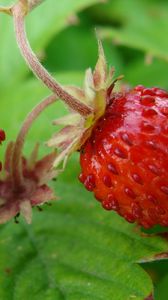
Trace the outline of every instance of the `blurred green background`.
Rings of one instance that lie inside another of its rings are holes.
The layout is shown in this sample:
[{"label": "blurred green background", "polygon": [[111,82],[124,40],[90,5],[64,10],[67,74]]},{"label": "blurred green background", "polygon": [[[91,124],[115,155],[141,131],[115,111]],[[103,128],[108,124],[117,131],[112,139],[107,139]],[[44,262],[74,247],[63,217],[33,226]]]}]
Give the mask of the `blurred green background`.
[{"label": "blurred green background", "polygon": [[[116,68],[116,76],[124,73],[124,83],[134,86],[140,84],[147,86],[158,86],[168,90],[168,0],[111,0],[107,1],[79,0],[74,1],[62,0],[46,0],[44,4],[33,11],[27,19],[28,36],[34,49],[47,69],[63,84],[77,84],[82,85],[85,70],[89,67],[94,67],[97,59],[97,44],[95,34],[95,28],[103,42],[108,64]],[[1,126],[6,130],[8,139],[14,139],[24,117],[29,111],[41,98],[48,94],[48,90],[35,79],[24,63],[16,46],[12,25],[12,21],[10,17],[0,15],[0,95],[1,99],[0,114]],[[43,143],[55,130],[51,125],[51,120],[65,113],[63,106],[60,102],[55,108],[49,108],[37,123],[30,134],[24,152],[29,153],[37,139]],[[144,268],[148,271],[154,282],[156,300],[168,300],[168,265],[167,261],[144,264]],[[23,299],[18,296],[14,298],[2,296],[1,300],[12,299]],[[66,176],[71,180],[70,168]],[[4,0],[2,4],[8,4],[12,2]],[[41,151],[41,153],[48,151],[45,147]],[[76,167],[74,172],[78,173],[80,169]],[[5,149],[1,147],[1,157]],[[80,299],[99,299],[86,297]],[[49,297],[44,299],[62,299]],[[4,288],[9,285],[4,282]],[[38,297],[30,299],[43,299]]]}]

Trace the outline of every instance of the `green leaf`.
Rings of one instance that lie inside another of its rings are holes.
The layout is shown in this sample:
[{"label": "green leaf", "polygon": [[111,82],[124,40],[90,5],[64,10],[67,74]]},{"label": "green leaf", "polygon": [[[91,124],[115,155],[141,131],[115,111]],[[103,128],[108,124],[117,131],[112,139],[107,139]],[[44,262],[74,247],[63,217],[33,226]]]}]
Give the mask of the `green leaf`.
[{"label": "green leaf", "polygon": [[[101,0],[65,0],[57,1],[50,0],[46,1],[32,12],[27,18],[28,35],[34,50],[35,50],[40,57],[42,57],[46,54],[43,51],[46,46],[49,42],[55,35],[66,27],[71,25],[70,17],[85,8],[91,5],[98,3]],[[0,84],[8,86],[12,82],[16,83],[20,79],[27,75],[29,71],[23,60],[20,55],[18,48],[17,48],[13,30],[12,18],[5,15],[0,15],[0,35],[1,39],[0,56],[0,67],[1,73],[0,80]]]},{"label": "green leaf", "polygon": [[142,300],[152,292],[152,284],[151,280],[145,271],[137,264],[142,258],[152,256],[159,252],[167,251],[167,243],[159,238],[144,238],[134,231],[134,226],[128,224],[114,213],[104,211],[88,192],[86,192],[78,182],[76,177],[79,171],[77,165],[77,161],[74,156],[64,175],[60,178],[55,186],[57,195],[62,198],[49,208],[45,207],[43,212],[34,212],[33,224],[28,226],[21,220],[20,225],[16,225],[11,221],[8,225],[1,226],[0,235],[0,269],[1,275],[0,298],[7,300],[13,298],[14,300],[29,299],[58,300],[62,299],[75,300],[81,299],[86,300],[96,299],[127,300]]},{"label": "green leaf", "polygon": [[[64,174],[61,175],[55,185],[56,195],[60,198],[50,207],[45,206],[43,212],[34,211],[32,225],[26,225],[23,219],[18,226],[12,221],[5,225],[0,225],[0,272],[1,276],[0,299],[11,300],[40,300],[60,300],[64,299],[71,300],[90,300],[95,299],[102,300],[106,299],[115,300],[142,300],[151,293],[153,288],[151,279],[139,264],[141,261],[154,260],[156,254],[167,251],[167,242],[158,237],[143,237],[135,230],[134,226],[127,223],[117,215],[103,210],[98,202],[93,198],[92,194],[86,191],[78,181],[79,167],[78,156],[74,154]],[[4,92],[1,96],[1,108],[0,112],[1,126],[4,125],[7,132],[7,139],[14,138],[23,118],[40,97],[48,93],[47,89],[41,87],[37,80],[30,80],[12,90]],[[31,152],[34,142],[44,140],[50,133],[50,123],[52,118],[65,113],[62,103],[56,103],[37,121],[30,134],[26,148],[26,152]],[[66,83],[74,81],[81,83],[81,74],[69,74],[57,76],[60,81]]]},{"label": "green leaf", "polygon": [[[55,38],[53,43],[50,43],[46,50],[46,55],[47,61],[45,61],[45,65],[48,69],[52,71],[57,70],[57,71],[77,70],[82,70],[84,71],[90,67],[93,69],[96,63],[98,56],[98,47],[95,32],[92,27],[88,26],[88,24],[84,22],[78,26],[70,27],[59,33]],[[112,45],[109,41],[104,41],[103,46],[107,60],[110,65],[115,65],[116,71],[121,72],[122,68],[122,60],[121,56],[118,52],[116,47]],[[71,41],[78,41],[77,44]],[[62,49],[64,49],[64,55],[63,53]],[[57,56],[54,54],[57,53]],[[78,59],[74,58],[78,57]]]},{"label": "green leaf", "polygon": [[155,299],[158,300],[166,300],[167,298],[167,293],[168,279],[168,275],[165,275],[162,279],[158,284],[155,294]]},{"label": "green leaf", "polygon": [[168,63],[165,62],[157,59],[154,59],[151,64],[145,64],[144,58],[140,59],[137,59],[131,63],[125,68],[124,73],[125,77],[124,78],[125,81],[132,85],[137,85],[140,83],[144,85],[145,86],[157,86],[163,88],[168,89],[167,73],[168,67]]},{"label": "green leaf", "polygon": [[[113,26],[103,27],[101,30],[101,35],[106,38],[111,39],[117,44],[122,45],[140,50],[152,56],[161,58],[168,61],[168,42],[166,38],[167,34],[168,22],[168,2],[163,2],[139,0],[136,1],[132,0],[125,1],[123,0],[119,0],[108,3],[102,7],[100,4],[97,9],[98,16],[99,20],[107,17],[108,22]],[[115,22],[120,26],[114,26]]]}]

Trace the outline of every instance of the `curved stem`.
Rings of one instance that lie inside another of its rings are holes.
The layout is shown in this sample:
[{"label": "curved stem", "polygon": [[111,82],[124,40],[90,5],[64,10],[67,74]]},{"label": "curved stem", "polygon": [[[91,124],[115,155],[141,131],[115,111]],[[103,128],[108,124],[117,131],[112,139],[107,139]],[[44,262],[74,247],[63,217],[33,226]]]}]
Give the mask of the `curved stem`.
[{"label": "curved stem", "polygon": [[65,101],[68,106],[73,110],[84,116],[86,116],[92,112],[92,109],[75,98],[63,89],[63,88],[49,73],[41,64],[38,59],[34,52],[33,52],[27,39],[24,23],[24,10],[21,4],[19,2],[18,4],[14,6],[12,11],[13,15],[17,42],[23,57],[35,75],[42,80],[42,82],[60,98]]},{"label": "curved stem", "polygon": [[57,100],[55,95],[50,95],[39,103],[27,116],[18,134],[14,147],[12,161],[12,171],[13,185],[18,188],[23,187],[24,183],[23,184],[22,164],[22,151],[24,144],[25,138],[32,124],[42,111]]}]

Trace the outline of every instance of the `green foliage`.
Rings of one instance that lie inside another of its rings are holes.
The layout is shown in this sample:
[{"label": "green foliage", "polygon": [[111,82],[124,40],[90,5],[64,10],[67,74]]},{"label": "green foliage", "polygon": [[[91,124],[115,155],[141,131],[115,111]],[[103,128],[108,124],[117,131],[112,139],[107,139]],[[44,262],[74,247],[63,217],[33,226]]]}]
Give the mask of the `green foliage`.
[{"label": "green foliage", "polygon": [[133,226],[128,224],[118,216],[113,213],[109,213],[102,210],[99,205],[77,182],[76,176],[79,172],[76,159],[74,157],[69,165],[66,172],[58,181],[55,185],[57,195],[62,198],[50,207],[45,207],[43,212],[34,212],[33,221],[33,225],[27,226],[23,220],[19,225],[14,225],[12,221],[8,225],[2,226],[0,233],[1,237],[0,254],[0,269],[3,276],[1,280],[0,294],[0,298],[7,300],[12,298],[16,300],[25,299],[42,299],[46,300],[51,299],[57,300],[64,299],[72,300],[83,299],[112,299],[141,300],[151,292],[152,288],[152,284],[150,279],[146,272],[137,264],[143,257],[150,257],[157,253],[167,249],[167,243],[159,238],[144,238],[135,232]]},{"label": "green foliage", "polygon": [[162,58],[168,61],[168,55],[167,51],[168,47],[168,42],[166,38],[167,34],[168,22],[168,5],[167,1],[161,3],[157,1],[146,1],[130,0],[126,1],[121,0],[117,1],[109,1],[106,7],[99,7],[97,13],[100,18],[107,17],[109,22],[117,21],[119,25],[118,28],[112,26],[102,29],[102,35],[109,38],[113,38],[116,43],[121,44],[144,51],[153,56]]},{"label": "green foliage", "polygon": [[[76,300],[108,299],[113,300],[144,300],[153,290],[152,280],[139,262],[154,260],[156,254],[167,251],[168,246],[167,241],[156,236],[144,237],[136,229],[134,225],[129,225],[114,213],[104,211],[89,192],[85,191],[77,179],[79,171],[78,155],[74,155],[70,161],[64,174],[59,177],[58,181],[52,183],[59,199],[50,207],[45,206],[43,212],[33,211],[33,223],[29,227],[21,218],[19,226],[12,221],[0,227],[0,299],[5,300],[30,300],[55,300],[59,299]],[[82,84],[85,68],[93,67],[97,58],[96,41],[94,31],[95,27],[101,28],[101,32],[106,38],[104,44],[108,62],[116,67],[116,74],[124,74],[126,83],[133,85],[139,84],[150,85],[157,85],[168,88],[167,77],[168,68],[167,61],[168,46],[166,37],[167,25],[167,1],[128,0],[110,1],[106,4],[100,4],[95,0],[64,0],[58,1],[46,0],[41,6],[33,11],[27,20],[28,35],[35,50],[43,60],[45,66],[55,74],[57,79],[63,84]],[[0,127],[5,129],[8,141],[15,138],[23,120],[28,112],[44,97],[50,93],[41,83],[34,79],[21,58],[15,42],[12,26],[12,19],[6,16],[0,16],[0,34],[1,38],[0,57],[0,99],[1,103],[0,116]],[[66,113],[64,105],[59,101],[45,111],[30,131],[25,147],[25,154],[30,153],[37,140],[42,145],[56,129],[50,124],[53,119]],[[146,270],[157,277],[156,284],[155,294],[156,300],[167,300],[167,273],[163,268],[163,262],[157,262],[161,269],[157,269],[155,265],[147,265]],[[91,8],[86,10],[79,14],[80,23],[76,26],[68,26],[69,17],[88,6],[98,3]],[[156,57],[150,65],[146,65],[144,61],[144,53],[152,55]],[[41,149],[41,154],[49,151],[44,145]],[[0,148],[2,157],[5,148],[5,144]],[[112,44],[112,36],[116,43]]]},{"label": "green foliage", "polygon": [[163,277],[161,281],[160,281],[158,285],[158,289],[156,293],[156,299],[159,300],[165,300],[167,295],[166,296],[165,291],[167,291],[168,275],[167,275]]}]

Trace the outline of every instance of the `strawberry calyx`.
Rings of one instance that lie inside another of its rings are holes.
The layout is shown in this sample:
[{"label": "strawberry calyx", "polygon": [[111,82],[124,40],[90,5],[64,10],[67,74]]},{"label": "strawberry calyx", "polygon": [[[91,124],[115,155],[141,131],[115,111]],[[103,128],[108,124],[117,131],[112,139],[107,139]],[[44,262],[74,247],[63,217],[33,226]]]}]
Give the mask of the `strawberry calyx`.
[{"label": "strawberry calyx", "polygon": [[52,153],[44,157],[40,160],[37,160],[38,150],[36,146],[31,155],[29,159],[22,157],[21,171],[22,171],[24,186],[17,186],[14,182],[12,176],[12,166],[11,164],[13,155],[14,147],[14,143],[10,142],[7,147],[3,167],[1,164],[0,189],[0,224],[4,223],[14,217],[19,213],[23,215],[27,223],[31,223],[32,215],[32,207],[42,205],[42,204],[51,200],[55,200],[56,198],[53,191],[48,185],[48,181],[56,176],[56,172],[52,168],[53,161],[55,160],[56,154]]},{"label": "strawberry calyx", "polygon": [[90,68],[86,71],[83,89],[73,86],[66,86],[65,89],[67,92],[84,104],[91,108],[92,112],[85,116],[82,116],[78,113],[72,110],[69,115],[65,116],[54,121],[53,122],[54,125],[61,125],[64,127],[59,132],[53,135],[53,136],[47,143],[48,146],[57,148],[59,152],[54,163],[54,167],[58,167],[58,165],[63,161],[63,170],[70,154],[76,150],[80,150],[82,146],[91,134],[94,127],[99,118],[103,116],[105,112],[113,91],[116,81],[121,79],[122,76],[118,77],[117,79],[113,80],[114,71],[113,67],[108,69],[107,64],[105,57],[103,48],[100,40],[98,40],[98,46],[99,54],[97,63],[93,72]]},{"label": "strawberry calyx", "polygon": [[[53,162],[55,159],[56,155],[54,152],[46,156],[39,160],[37,160],[38,152],[38,148],[36,145],[29,159],[22,156],[21,171],[23,178],[23,186],[17,186],[14,182],[12,175],[12,160],[14,152],[14,148],[15,144],[12,142],[10,142],[7,147],[5,155],[5,159],[2,167],[1,163],[0,190],[0,224],[4,223],[14,217],[19,213],[23,215],[27,223],[31,223],[32,215],[32,207],[42,205],[42,204],[51,200],[55,200],[56,198],[53,191],[48,185],[48,181],[56,176],[56,171],[52,167]],[[4,138],[4,134],[1,135],[2,131],[0,129],[0,137]]]},{"label": "strawberry calyx", "polygon": [[[54,151],[38,160],[39,145],[37,144],[34,148],[29,158],[25,158],[23,154],[23,149],[27,134],[30,128],[33,123],[44,109],[56,101],[56,95],[51,95],[44,99],[34,107],[32,111],[26,117],[16,138],[16,142],[9,142],[6,149],[4,161],[1,165],[0,184],[0,224],[4,223],[17,215],[21,213],[27,222],[27,223],[31,223],[32,215],[32,207],[41,205],[51,200],[56,200],[53,189],[49,186],[48,182],[57,176],[58,172],[53,167],[53,163],[56,158],[57,153]],[[5,140],[5,132],[0,129],[0,143]]]}]

